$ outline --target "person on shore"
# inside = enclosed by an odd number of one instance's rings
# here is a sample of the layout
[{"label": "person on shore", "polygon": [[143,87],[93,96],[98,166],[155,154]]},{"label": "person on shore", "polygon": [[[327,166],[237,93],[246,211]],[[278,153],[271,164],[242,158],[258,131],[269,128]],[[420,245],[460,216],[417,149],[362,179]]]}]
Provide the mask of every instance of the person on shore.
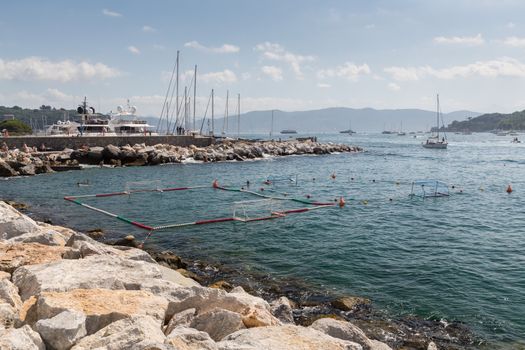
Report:
[{"label": "person on shore", "polygon": [[9,148],[5,142],[3,142],[1,147],[1,151],[7,153],[9,150]]},{"label": "person on shore", "polygon": [[26,153],[31,153],[31,149],[28,147],[26,143],[24,143],[22,147],[23,152]]}]

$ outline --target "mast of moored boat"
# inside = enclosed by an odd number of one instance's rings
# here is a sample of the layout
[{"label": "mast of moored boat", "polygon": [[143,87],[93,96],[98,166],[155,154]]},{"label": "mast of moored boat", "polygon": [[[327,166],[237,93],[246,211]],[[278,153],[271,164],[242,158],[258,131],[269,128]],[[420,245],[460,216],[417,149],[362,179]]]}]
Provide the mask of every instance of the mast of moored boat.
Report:
[{"label": "mast of moored boat", "polygon": [[240,137],[240,94],[238,94],[238,107],[237,105],[238,112],[238,116],[237,135],[239,139]]},{"label": "mast of moored boat", "polygon": [[437,130],[437,139],[439,142],[439,121],[440,107],[439,98],[439,94],[437,94],[437,124],[436,122]]},{"label": "mast of moored boat", "polygon": [[197,65],[195,65],[194,76],[194,85],[193,104],[193,130],[194,132],[196,127],[195,123],[196,113],[196,94],[197,76]]},{"label": "mast of moored boat", "polygon": [[269,134],[271,140],[273,132],[274,116],[274,110],[272,110],[271,121],[270,136]]},{"label": "mast of moored boat", "polygon": [[176,116],[175,127],[178,127],[179,117],[180,108],[179,107],[179,50],[177,50],[176,65]]},{"label": "mast of moored boat", "polygon": [[211,131],[213,136],[214,134],[214,89],[212,89],[211,92],[211,105],[212,103],[211,109],[212,107],[211,114]]}]

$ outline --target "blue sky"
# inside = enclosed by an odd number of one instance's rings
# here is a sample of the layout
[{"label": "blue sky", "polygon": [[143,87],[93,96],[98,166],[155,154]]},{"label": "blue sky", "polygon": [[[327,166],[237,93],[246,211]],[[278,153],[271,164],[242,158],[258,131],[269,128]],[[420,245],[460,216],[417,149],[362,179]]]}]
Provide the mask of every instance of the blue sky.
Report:
[{"label": "blue sky", "polygon": [[0,105],[75,107],[84,95],[104,113],[123,104],[128,97],[142,115],[159,115],[177,50],[181,50],[182,87],[191,80],[190,71],[198,64],[197,114],[202,113],[211,89],[216,90],[218,111],[223,111],[226,92],[242,95],[242,111],[268,109],[303,110],[327,107],[420,108],[434,110],[435,93],[440,93],[444,112],[463,109],[483,112],[525,110],[525,2],[509,0],[401,1],[306,1],[293,0],[270,1],[180,1],[140,0],[96,1],[5,1],[0,4]]}]

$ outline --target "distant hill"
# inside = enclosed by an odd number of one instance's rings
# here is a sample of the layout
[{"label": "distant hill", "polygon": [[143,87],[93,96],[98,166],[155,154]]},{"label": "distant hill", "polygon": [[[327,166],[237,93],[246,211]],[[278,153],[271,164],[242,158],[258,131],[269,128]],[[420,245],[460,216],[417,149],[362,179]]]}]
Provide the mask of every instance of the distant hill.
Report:
[{"label": "distant hill", "polygon": [[[301,133],[315,132],[332,133],[351,128],[358,132],[380,132],[385,130],[400,131],[411,131],[428,130],[435,125],[435,112],[417,109],[390,109],[380,110],[369,108],[357,109],[340,107],[306,111],[287,112],[278,110],[274,110],[274,121],[273,130],[276,135],[283,129],[291,129]],[[38,109],[25,109],[17,106],[11,107],[0,107],[0,120],[9,119],[11,115],[31,126],[34,130],[42,129],[44,124],[50,125],[66,118],[73,121],[80,121],[80,117],[75,110],[56,109],[49,106],[42,106]],[[272,110],[247,112],[241,115],[240,133],[270,133]],[[468,111],[457,111],[443,115],[445,120],[463,120],[481,115],[480,113]],[[229,116],[228,121],[228,133],[234,135],[237,131],[237,116]],[[216,134],[220,134],[223,129],[224,118],[216,117],[214,122]],[[159,119],[151,116],[146,117],[140,116],[156,129]],[[160,131],[165,131],[166,127],[165,120],[160,125]],[[197,129],[201,129],[202,119],[196,121]],[[208,132],[208,119],[204,124],[203,131]]]},{"label": "distant hill", "polygon": [[495,130],[525,130],[525,110],[523,111],[519,111],[509,114],[494,113],[481,115],[477,117],[468,119],[463,121],[454,121],[446,127],[448,131],[459,132],[469,131],[472,132],[485,132]]},{"label": "distant hill", "polygon": [[[358,132],[380,132],[386,130],[397,131],[401,130],[406,131],[426,131],[435,125],[435,118],[436,112],[417,109],[394,109],[378,110],[370,108],[357,109],[349,108],[328,108],[324,109],[294,112],[274,111],[274,125],[273,130],[276,135],[283,129],[291,129],[301,133],[316,132],[333,133],[350,128]],[[241,133],[269,133],[271,126],[271,110],[266,111],[257,111],[245,113],[240,116],[241,122],[240,129]],[[442,115],[445,120],[464,119],[477,116],[482,113],[467,111],[458,111]],[[237,116],[230,116],[228,123],[228,133],[237,133]],[[215,118],[215,133],[220,134],[223,128],[224,118]],[[207,131],[207,121],[203,129]]]}]

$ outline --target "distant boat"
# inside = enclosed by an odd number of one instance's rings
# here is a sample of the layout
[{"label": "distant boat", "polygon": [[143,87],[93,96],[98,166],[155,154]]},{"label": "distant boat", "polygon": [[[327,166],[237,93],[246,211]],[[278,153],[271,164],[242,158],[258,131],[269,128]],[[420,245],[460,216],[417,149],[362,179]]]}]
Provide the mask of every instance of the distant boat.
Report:
[{"label": "distant boat", "polygon": [[403,131],[402,122],[402,120],[400,126],[400,131],[398,132],[397,133],[398,136],[405,136],[406,134],[407,133]]},{"label": "distant boat", "polygon": [[396,132],[386,130],[381,133],[383,134],[393,134]]},{"label": "distant boat", "polygon": [[289,129],[285,129],[280,132],[282,134],[297,134],[297,131],[295,130]]},{"label": "distant boat", "polygon": [[356,132],[350,129],[346,129],[348,130],[343,130],[338,133],[347,134],[355,134]]},{"label": "distant boat", "polygon": [[446,135],[444,132],[442,138],[440,138],[440,132],[439,134],[440,124],[440,120],[441,112],[440,114],[439,93],[437,96],[437,117],[436,115],[437,120],[436,129],[437,131],[435,135],[434,134],[428,138],[426,142],[421,145],[425,148],[436,149],[446,149],[448,145],[448,143],[446,139]]}]

